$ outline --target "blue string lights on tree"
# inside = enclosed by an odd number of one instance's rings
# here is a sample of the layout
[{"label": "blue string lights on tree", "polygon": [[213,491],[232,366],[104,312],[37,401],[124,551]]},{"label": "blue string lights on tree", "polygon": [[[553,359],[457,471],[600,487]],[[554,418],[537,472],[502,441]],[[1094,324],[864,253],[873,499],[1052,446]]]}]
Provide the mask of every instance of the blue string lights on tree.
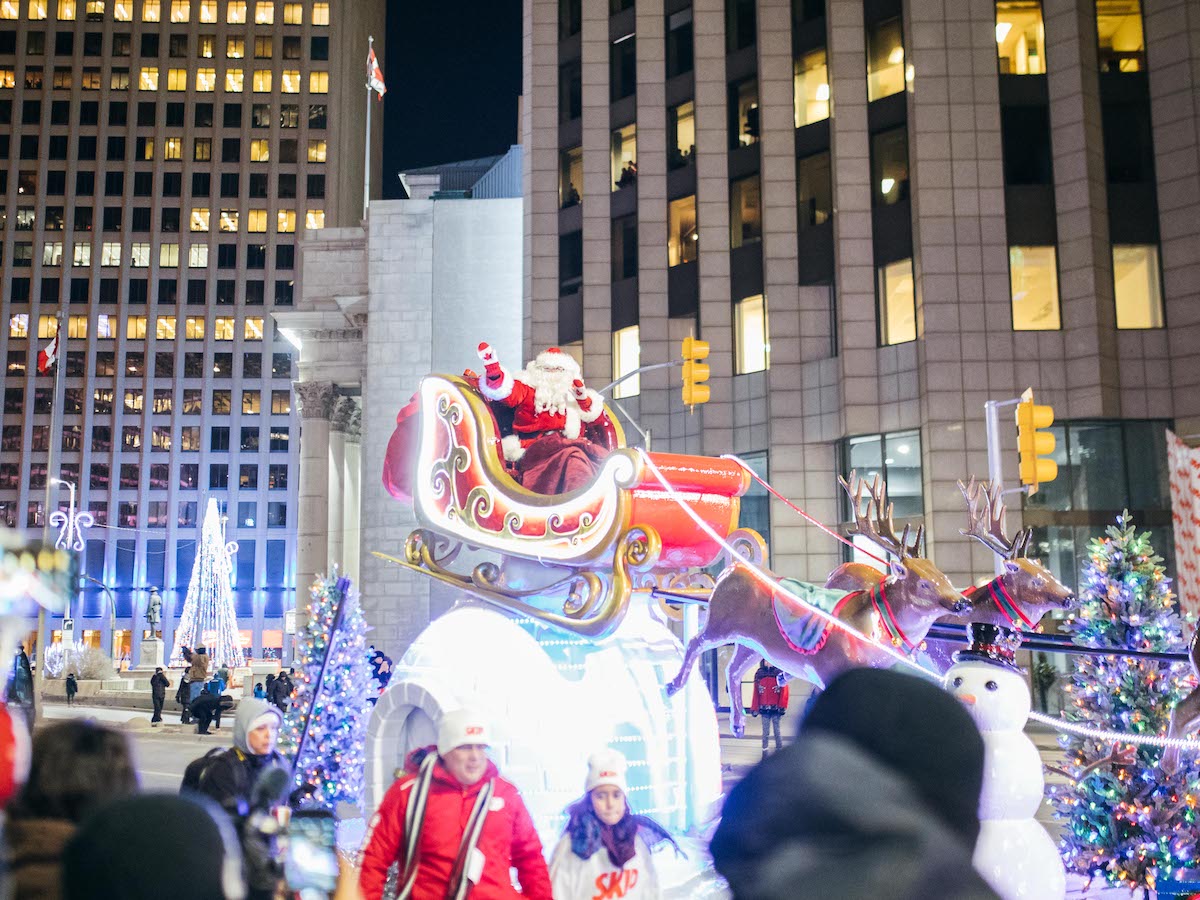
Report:
[{"label": "blue string lights on tree", "polygon": [[332,809],[341,801],[361,806],[363,793],[364,747],[373,694],[372,670],[366,657],[368,628],[349,578],[337,576],[336,568],[330,576],[319,576],[311,586],[308,619],[298,645],[296,690],[280,736],[279,749],[293,760],[296,785],[312,785],[316,790],[308,804]]},{"label": "blue string lights on tree", "polygon": [[245,665],[245,658],[241,649],[232,586],[232,553],[236,551],[236,544],[227,544],[223,534],[216,500],[209,498],[203,523],[199,548],[194,564],[179,625],[176,631],[170,666],[183,666],[182,647],[205,646],[214,670],[223,665],[238,667]]},{"label": "blue string lights on tree", "polygon": [[[1151,546],[1149,532],[1137,533],[1128,512],[1124,512],[1102,538],[1091,540],[1082,574],[1079,606],[1063,625],[1077,645],[1114,650],[1114,655],[1077,655],[1070,682],[1064,686],[1067,700],[1062,716],[1069,721],[1114,731],[1148,735],[1165,734],[1173,706],[1191,690],[1188,665],[1118,656],[1123,649],[1176,652],[1186,649],[1181,624],[1161,561]],[[1150,745],[1122,746],[1065,733],[1058,739],[1066,754],[1064,771],[1074,782],[1052,788],[1049,795],[1057,818],[1065,822],[1060,850],[1069,870],[1119,887],[1151,889],[1195,865],[1198,853],[1200,768],[1194,755],[1182,753],[1178,771],[1170,775],[1158,766],[1163,750]]]}]

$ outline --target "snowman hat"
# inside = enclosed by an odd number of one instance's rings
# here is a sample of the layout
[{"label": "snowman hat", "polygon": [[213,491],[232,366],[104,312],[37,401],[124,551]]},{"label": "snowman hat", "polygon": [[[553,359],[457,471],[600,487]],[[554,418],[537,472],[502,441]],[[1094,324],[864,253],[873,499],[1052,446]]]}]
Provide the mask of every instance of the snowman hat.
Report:
[{"label": "snowman hat", "polygon": [[589,792],[598,787],[605,785],[615,786],[624,793],[628,793],[626,774],[628,766],[627,760],[620,752],[610,748],[605,748],[591,755],[588,760],[588,772],[585,784],[585,792]]},{"label": "snowman hat", "polygon": [[973,622],[968,624],[969,647],[955,652],[952,657],[956,663],[972,661],[987,662],[1008,668],[1017,672],[1021,671],[1015,662],[1015,653],[1021,643],[1021,635],[1012,629],[989,623]]}]

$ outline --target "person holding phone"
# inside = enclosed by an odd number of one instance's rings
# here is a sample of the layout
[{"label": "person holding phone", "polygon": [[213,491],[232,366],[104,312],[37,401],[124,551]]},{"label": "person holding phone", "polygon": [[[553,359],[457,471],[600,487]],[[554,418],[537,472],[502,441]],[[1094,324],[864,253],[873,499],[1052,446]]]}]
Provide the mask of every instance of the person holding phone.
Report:
[{"label": "person holding phone", "polygon": [[[462,709],[443,714],[438,724],[437,745],[416,750],[409,756],[405,775],[391,786],[368,826],[361,863],[360,886],[366,900],[381,900],[390,865],[399,862],[398,900],[462,900],[469,893],[472,900],[504,900],[521,897],[552,900],[552,889],[542,847],[529,813],[516,787],[502,777],[485,753],[491,740],[486,722],[478,713]],[[520,891],[513,887],[509,870],[516,868]]]}]

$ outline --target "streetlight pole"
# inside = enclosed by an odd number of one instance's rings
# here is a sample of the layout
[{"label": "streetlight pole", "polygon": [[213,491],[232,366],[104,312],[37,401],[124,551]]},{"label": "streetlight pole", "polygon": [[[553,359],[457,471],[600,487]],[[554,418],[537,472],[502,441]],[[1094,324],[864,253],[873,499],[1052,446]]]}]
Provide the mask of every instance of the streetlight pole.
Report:
[{"label": "streetlight pole", "polygon": [[109,656],[112,660],[114,653],[115,621],[115,602],[113,594],[110,588],[99,580],[91,576],[82,573],[79,578],[97,585],[102,590],[108,602],[110,623],[109,640]]}]

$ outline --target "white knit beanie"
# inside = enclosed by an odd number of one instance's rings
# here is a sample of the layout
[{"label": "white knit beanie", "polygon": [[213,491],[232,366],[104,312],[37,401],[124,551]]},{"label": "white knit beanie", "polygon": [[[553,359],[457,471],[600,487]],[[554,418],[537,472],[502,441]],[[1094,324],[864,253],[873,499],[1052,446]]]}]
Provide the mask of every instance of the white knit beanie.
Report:
[{"label": "white knit beanie", "polygon": [[617,787],[624,793],[628,793],[626,774],[628,765],[626,759],[620,752],[610,748],[606,748],[593,754],[588,760],[588,773],[585,785],[585,792],[589,792],[602,785],[611,785]]},{"label": "white knit beanie", "polygon": [[473,710],[465,709],[458,709],[444,714],[439,723],[437,733],[437,752],[442,756],[452,750],[464,745],[490,745],[490,733],[485,717]]}]

